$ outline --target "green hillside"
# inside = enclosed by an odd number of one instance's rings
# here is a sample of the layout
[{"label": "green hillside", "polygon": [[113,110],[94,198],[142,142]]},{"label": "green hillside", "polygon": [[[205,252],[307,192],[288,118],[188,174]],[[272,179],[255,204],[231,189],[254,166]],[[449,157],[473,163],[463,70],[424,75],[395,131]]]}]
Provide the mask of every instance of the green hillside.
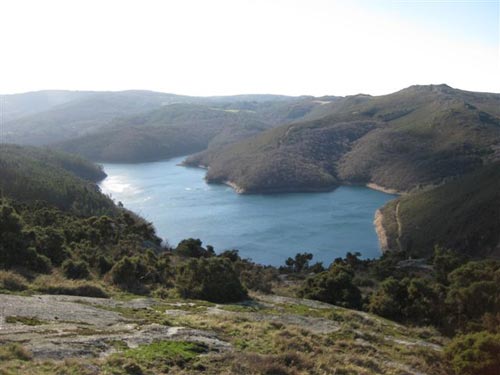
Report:
[{"label": "green hillside", "polygon": [[155,110],[121,118],[86,135],[53,145],[58,149],[79,154],[92,160],[119,162],[138,162],[159,160],[182,155],[190,154],[207,149],[219,149],[224,146],[246,139],[285,121],[290,122],[310,112],[317,104],[308,99],[289,100],[267,102],[247,101],[219,103],[212,105],[183,103],[167,105]]},{"label": "green hillside", "polygon": [[78,157],[53,151],[31,147],[23,147],[14,145],[0,144],[0,189],[4,195],[22,202],[44,201],[61,209],[81,215],[86,215],[115,212],[115,206],[110,199],[101,194],[95,183],[106,176],[102,169]]},{"label": "green hillside", "polygon": [[7,122],[15,119],[41,112],[46,111],[52,108],[65,103],[82,98],[93,93],[92,92],[84,91],[49,90],[44,90],[40,91],[6,95],[2,95],[2,105],[3,121]]},{"label": "green hillside", "polygon": [[148,112],[118,120],[105,129],[55,145],[60,149],[81,155],[92,160],[122,162],[138,162],[164,159],[176,156],[197,152],[205,149],[213,138],[223,133],[229,138],[249,133],[253,136],[255,129],[266,128],[264,124],[257,120],[251,112],[234,112],[202,105],[188,104],[173,104]]},{"label": "green hillside", "polygon": [[290,191],[304,191],[331,188],[341,183],[356,184],[374,183],[385,187],[407,192],[422,185],[439,184],[445,179],[473,171],[484,163],[498,159],[500,140],[500,94],[475,93],[453,89],[445,85],[413,86],[390,95],[375,97],[360,95],[339,99],[311,111],[303,118],[314,117],[329,113],[321,118],[284,125],[232,146],[201,154],[187,160],[188,164],[210,165],[206,180],[214,182],[231,181],[247,192]]},{"label": "green hillside", "polygon": [[125,91],[121,92],[95,92],[52,107],[44,111],[39,112],[4,123],[3,142],[36,145],[44,145],[76,137],[85,134],[110,123],[110,121],[118,117],[134,114],[158,108],[163,104],[182,99],[176,95],[144,91]]},{"label": "green hillside", "polygon": [[404,196],[392,201],[381,210],[384,218],[382,223],[386,231],[388,239],[388,248],[392,250],[402,250],[414,256],[431,255],[435,245],[456,250],[463,254],[480,257],[500,254],[500,163],[494,163],[472,173],[430,190]]}]

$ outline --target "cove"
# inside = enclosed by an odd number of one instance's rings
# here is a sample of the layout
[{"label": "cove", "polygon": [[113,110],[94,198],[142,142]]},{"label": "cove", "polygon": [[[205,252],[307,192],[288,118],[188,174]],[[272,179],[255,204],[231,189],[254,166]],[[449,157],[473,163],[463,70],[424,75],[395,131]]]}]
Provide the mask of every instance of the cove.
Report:
[{"label": "cove", "polygon": [[238,195],[229,186],[208,184],[204,180],[205,170],[179,166],[184,157],[158,162],[135,164],[102,164],[108,176],[100,184],[102,191],[153,223],[159,236],[166,239],[173,247],[182,239],[191,237],[201,239],[205,245],[213,245],[217,253],[229,249],[238,249],[241,256],[262,264],[283,265],[286,258],[300,252],[310,252],[314,254],[313,262],[321,261],[327,266],[337,257],[343,257],[347,251],[359,251],[364,258],[376,258],[381,254],[373,223],[375,211],[395,196],[360,186],[343,186],[331,192],[315,193],[298,193],[263,195]]}]

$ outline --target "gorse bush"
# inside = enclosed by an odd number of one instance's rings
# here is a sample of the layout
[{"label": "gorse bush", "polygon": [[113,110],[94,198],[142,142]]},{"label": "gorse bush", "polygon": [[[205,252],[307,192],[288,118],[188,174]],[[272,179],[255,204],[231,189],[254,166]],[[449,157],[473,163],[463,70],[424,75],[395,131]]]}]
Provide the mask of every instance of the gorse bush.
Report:
[{"label": "gorse bush", "polygon": [[210,258],[192,259],[178,268],[176,278],[176,287],[180,295],[185,298],[202,299],[214,302],[232,302],[244,299],[247,295],[246,291],[240,281],[239,277],[232,264],[228,259],[224,258],[214,257]]},{"label": "gorse bush", "polygon": [[28,288],[28,281],[22,276],[14,272],[10,271],[4,271],[0,270],[0,289],[3,289],[11,291],[20,291],[24,290]]},{"label": "gorse bush", "polygon": [[90,274],[89,267],[88,263],[82,260],[77,260],[67,259],[62,265],[62,269],[65,276],[71,279],[85,279],[89,278]]},{"label": "gorse bush", "polygon": [[462,375],[498,375],[500,368],[500,334],[494,334],[483,331],[455,337],[447,346],[445,350],[446,355],[456,373]]},{"label": "gorse bush", "polygon": [[147,251],[145,254],[134,256],[133,257],[125,256],[113,266],[109,272],[113,283],[126,290],[142,293],[146,292],[146,285],[156,284],[167,285],[172,275],[170,263],[166,255],[157,256],[151,251]]},{"label": "gorse bush", "polygon": [[332,265],[329,270],[317,274],[306,279],[304,285],[298,292],[298,297],[313,299],[346,307],[360,309],[362,302],[360,290],[353,284],[354,274],[352,267],[338,263]]},{"label": "gorse bush", "polygon": [[202,247],[202,241],[198,239],[189,238],[181,241],[178,245],[174,251],[175,254],[185,257],[197,258],[214,256],[215,254],[214,249],[210,245],[205,248]]}]

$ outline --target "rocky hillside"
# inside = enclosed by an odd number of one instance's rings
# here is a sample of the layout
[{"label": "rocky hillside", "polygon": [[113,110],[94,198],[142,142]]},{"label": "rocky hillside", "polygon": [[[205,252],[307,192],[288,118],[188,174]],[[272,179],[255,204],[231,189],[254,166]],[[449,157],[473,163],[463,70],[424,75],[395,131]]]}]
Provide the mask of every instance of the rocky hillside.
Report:
[{"label": "rocky hillside", "polygon": [[48,374],[59,373],[86,374],[279,374],[315,374],[334,373],[357,374],[423,374],[433,375],[448,374],[442,358],[442,346],[448,341],[435,331],[428,328],[409,328],[366,313],[349,310],[319,302],[274,296],[254,295],[251,300],[237,304],[216,304],[195,300],[142,298],[138,299],[108,299],[62,296],[20,296],[0,294],[0,370],[4,373]]}]

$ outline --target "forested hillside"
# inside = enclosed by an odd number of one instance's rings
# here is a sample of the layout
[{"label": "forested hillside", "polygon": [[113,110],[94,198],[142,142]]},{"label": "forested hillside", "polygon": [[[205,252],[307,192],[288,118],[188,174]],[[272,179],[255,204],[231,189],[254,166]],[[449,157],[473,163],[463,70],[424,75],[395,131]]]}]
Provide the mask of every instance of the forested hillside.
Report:
[{"label": "forested hillside", "polygon": [[85,134],[106,125],[112,120],[120,116],[124,116],[154,109],[159,107],[165,103],[175,102],[183,98],[175,95],[143,91],[126,91],[122,92],[98,92],[88,93],[38,112],[20,117],[14,120],[4,122],[4,137],[3,142],[36,145],[45,145],[72,138]]},{"label": "forested hillside", "polygon": [[212,139],[223,134],[227,134],[225,138],[249,136],[268,128],[265,124],[258,120],[250,111],[234,111],[193,104],[172,104],[153,111],[117,120],[102,130],[58,144],[57,148],[80,155],[93,160],[123,162],[136,162],[158,160],[200,151],[206,148]]},{"label": "forested hillside", "polygon": [[44,201],[64,210],[67,210],[79,215],[89,215],[101,213],[111,213],[115,211],[114,205],[110,199],[101,194],[95,183],[106,176],[101,168],[78,157],[49,150],[32,147],[24,147],[13,145],[0,144],[0,188],[4,195],[22,202]]},{"label": "forested hillside", "polygon": [[404,196],[390,202],[381,211],[383,215],[382,225],[385,229],[388,241],[387,248],[393,251],[403,251],[415,257],[427,256],[431,254],[435,245],[453,249],[461,253],[476,257],[500,255],[500,163],[494,163],[436,188]]},{"label": "forested hillside", "polygon": [[81,155],[92,160],[122,162],[138,162],[159,160],[194,153],[210,148],[218,148],[254,136],[278,124],[290,122],[302,117],[321,104],[316,103],[309,98],[290,100],[277,100],[269,102],[254,102],[239,101],[226,103],[202,104],[175,104],[167,105],[155,110],[115,120],[111,123],[86,135],[53,145],[56,148]]},{"label": "forested hillside", "polygon": [[500,95],[494,94],[466,92],[443,85],[414,86],[393,94],[377,97],[359,95],[338,100],[319,108],[328,115],[318,119],[281,126],[242,142],[217,150],[199,154],[187,160],[188,164],[211,166],[206,179],[213,182],[231,181],[247,192],[289,191],[334,188],[338,183],[359,184],[374,183],[384,187],[404,191],[409,191],[423,185],[439,184],[445,179],[470,172],[484,164],[499,158],[500,140]]}]

